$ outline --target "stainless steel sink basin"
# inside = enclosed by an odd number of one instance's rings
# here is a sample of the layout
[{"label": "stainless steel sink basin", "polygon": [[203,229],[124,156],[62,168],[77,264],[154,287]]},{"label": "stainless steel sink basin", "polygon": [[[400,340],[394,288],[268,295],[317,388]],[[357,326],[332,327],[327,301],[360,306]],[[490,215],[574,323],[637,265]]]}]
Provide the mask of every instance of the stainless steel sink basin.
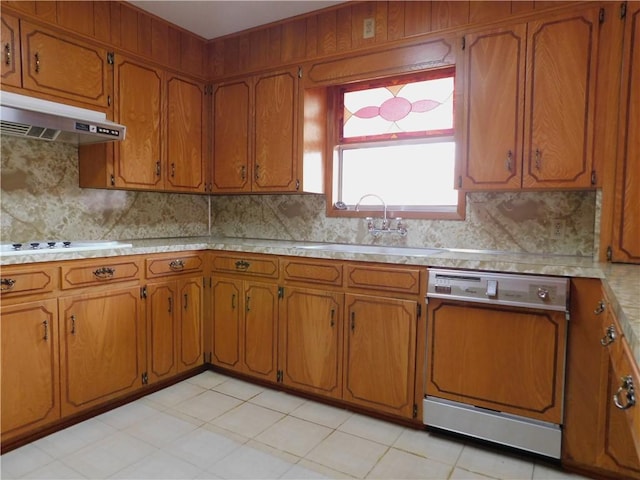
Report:
[{"label": "stainless steel sink basin", "polygon": [[420,257],[429,256],[440,252],[440,249],[430,248],[421,248],[399,247],[371,245],[327,244],[298,245],[294,248],[305,250],[311,250],[335,252],[346,253],[367,254],[371,254]]}]

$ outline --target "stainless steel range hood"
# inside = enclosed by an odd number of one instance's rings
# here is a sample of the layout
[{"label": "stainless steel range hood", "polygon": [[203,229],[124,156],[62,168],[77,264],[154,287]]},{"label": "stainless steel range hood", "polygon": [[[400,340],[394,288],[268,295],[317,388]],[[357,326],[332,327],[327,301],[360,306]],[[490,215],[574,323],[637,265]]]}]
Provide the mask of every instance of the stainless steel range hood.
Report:
[{"label": "stainless steel range hood", "polygon": [[97,111],[65,105],[36,98],[3,91],[0,94],[0,134],[41,140],[80,144],[100,143],[124,140],[127,127],[108,121],[104,113]]}]

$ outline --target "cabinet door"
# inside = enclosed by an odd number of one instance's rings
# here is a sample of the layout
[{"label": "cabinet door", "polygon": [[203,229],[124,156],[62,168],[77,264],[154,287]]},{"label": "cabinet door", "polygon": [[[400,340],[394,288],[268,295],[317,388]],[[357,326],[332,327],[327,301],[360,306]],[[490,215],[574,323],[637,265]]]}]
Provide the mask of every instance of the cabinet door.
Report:
[{"label": "cabinet door", "polygon": [[277,348],[278,293],[276,284],[247,282],[245,287],[244,304],[245,317],[242,338],[242,355],[244,372],[250,375],[263,378],[269,380],[276,381],[277,367]]},{"label": "cabinet door", "polygon": [[580,13],[571,13],[561,17],[532,22],[528,24],[527,70],[525,112],[523,188],[591,187],[593,137],[595,116],[595,96],[599,19],[599,9],[591,9]]},{"label": "cabinet door", "polygon": [[62,396],[62,415],[68,415],[132,392],[141,387],[141,375],[144,371],[145,345],[144,319],[142,315],[139,288],[135,287],[126,289],[64,297],[59,298],[60,325],[61,373],[62,383],[65,387]]},{"label": "cabinet door", "polygon": [[297,175],[297,163],[298,81],[297,69],[263,76],[256,79],[254,95],[255,121],[254,146],[255,154],[253,173],[254,191],[277,191],[284,192],[297,190],[299,186]]},{"label": "cabinet door", "polygon": [[613,261],[640,263],[640,134],[640,65],[640,48],[637,43],[640,36],[640,2],[628,2],[626,18],[623,64],[623,79],[620,106],[620,121],[619,154],[617,166],[615,206],[612,252]]},{"label": "cabinet door", "polygon": [[409,418],[413,417],[416,353],[417,303],[413,301],[360,295],[347,294],[345,298],[345,353],[344,399],[385,412]]},{"label": "cabinet door", "polygon": [[174,375],[177,367],[177,361],[175,335],[175,310],[176,294],[174,281],[169,283],[151,284],[147,286],[146,314],[147,326],[147,354],[148,378],[150,383],[160,379]]},{"label": "cabinet door", "polygon": [[[250,166],[251,150],[250,146],[251,122],[250,97],[251,87],[247,81],[240,81],[233,83],[221,84],[214,91],[213,102],[213,191],[221,193],[228,192],[246,192],[251,191]],[[273,134],[274,125],[271,125],[271,133],[273,137],[278,136]],[[278,126],[278,135],[280,134],[280,127]]]},{"label": "cabinet door", "polygon": [[[526,25],[522,24],[506,29],[500,29],[466,36],[462,86],[464,94],[462,172],[462,188],[466,190],[483,189],[520,189],[521,182],[525,63]],[[487,134],[489,128],[492,134]]]},{"label": "cabinet door", "polygon": [[62,37],[43,28],[23,21],[21,27],[23,78],[23,88],[97,106],[104,110],[108,108],[108,98],[112,83],[112,71],[107,62],[107,53],[105,49],[78,41],[71,37]]},{"label": "cabinet door", "polygon": [[239,370],[241,369],[240,358],[240,346],[242,313],[241,306],[243,291],[242,281],[214,277],[212,289],[212,320],[213,348],[212,363],[222,367]]},{"label": "cabinet door", "polygon": [[197,366],[203,363],[202,333],[203,325],[203,293],[202,276],[185,279],[179,282],[179,293],[176,306],[180,311],[177,329],[178,353],[178,371],[180,372]]},{"label": "cabinet door", "polygon": [[56,301],[54,299],[2,307],[0,321],[2,343],[1,358],[1,420],[2,440],[36,429],[60,418],[60,402],[57,309]]},{"label": "cabinet door", "polygon": [[342,335],[342,315],[343,295],[327,291],[298,288],[285,288],[285,292],[280,319],[280,368],[282,372],[282,381],[285,385],[326,396],[340,398],[342,391],[341,379],[342,375],[341,355]]},{"label": "cabinet door", "polygon": [[115,78],[117,89],[117,98],[115,108],[115,114],[118,121],[127,127],[126,139],[118,143],[116,150],[115,169],[115,187],[158,190],[164,188],[164,181],[162,177],[162,163],[161,115],[163,111],[162,98],[162,72],[154,68],[135,63],[123,57],[116,57]]},{"label": "cabinet door", "polygon": [[0,64],[0,76],[3,85],[8,85],[16,87],[21,87],[21,66],[20,49],[19,22],[17,18],[3,14],[0,20],[0,28],[1,50],[2,58]]},{"label": "cabinet door", "polygon": [[172,76],[167,82],[167,162],[167,188],[173,191],[205,192],[205,130],[206,124],[205,117],[203,85],[176,76]]}]

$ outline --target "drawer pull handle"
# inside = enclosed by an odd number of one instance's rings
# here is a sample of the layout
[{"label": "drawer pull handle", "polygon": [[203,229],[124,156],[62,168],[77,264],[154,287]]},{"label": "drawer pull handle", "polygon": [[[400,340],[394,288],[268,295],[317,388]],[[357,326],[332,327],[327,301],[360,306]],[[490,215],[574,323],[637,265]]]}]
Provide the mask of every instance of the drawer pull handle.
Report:
[{"label": "drawer pull handle", "polygon": [[512,151],[510,150],[509,150],[507,155],[506,164],[506,169],[510,172],[512,171],[513,155]]},{"label": "drawer pull handle", "polygon": [[331,309],[330,316],[330,326],[333,327],[335,326],[335,309]]},{"label": "drawer pull handle", "polygon": [[42,324],[44,328],[44,333],[43,340],[47,341],[48,339],[48,321],[46,320],[45,319],[42,323]]},{"label": "drawer pull handle", "polygon": [[232,294],[231,301],[231,308],[234,309],[236,308],[236,295],[234,294]]},{"label": "drawer pull handle", "polygon": [[0,290],[2,291],[6,291],[11,290],[14,286],[16,282],[16,280],[9,278],[2,278],[0,281]]},{"label": "drawer pull handle", "polygon": [[173,303],[172,297],[168,297],[168,313],[172,313]]},{"label": "drawer pull handle", "polygon": [[11,47],[10,43],[6,43],[4,49],[5,47],[5,64],[7,65],[11,65],[12,60],[11,59]]},{"label": "drawer pull handle", "polygon": [[605,311],[606,307],[605,302],[602,300],[600,300],[597,307],[594,311],[595,316],[596,315],[599,315],[603,313]]},{"label": "drawer pull handle", "polygon": [[[613,396],[613,400],[616,407],[622,410],[628,409],[635,405],[636,402],[635,397],[635,392],[633,380],[632,376],[629,375],[621,378],[621,385]],[[619,396],[624,391],[626,391],[626,403],[624,404],[621,402]]]},{"label": "drawer pull handle", "polygon": [[184,268],[184,262],[180,259],[175,259],[177,260],[173,260],[169,263],[169,267],[173,270],[183,270]]},{"label": "drawer pull handle", "polygon": [[240,260],[235,263],[236,269],[241,270],[246,270],[250,267],[250,263],[243,260]]},{"label": "drawer pull handle", "polygon": [[537,148],[535,151],[535,168],[538,170],[542,169],[541,168],[541,161],[542,154],[541,150]]},{"label": "drawer pull handle", "polygon": [[100,279],[108,279],[113,278],[113,277],[115,273],[115,269],[110,267],[102,267],[93,271],[94,277],[95,276]]},{"label": "drawer pull handle", "polygon": [[74,335],[75,335],[76,331],[76,317],[75,315],[71,315],[71,334]]},{"label": "drawer pull handle", "polygon": [[605,336],[600,340],[600,342],[602,346],[607,346],[614,342],[617,337],[617,333],[616,332],[615,327],[613,324],[606,328]]},{"label": "drawer pull handle", "polygon": [[354,334],[355,330],[355,312],[352,312],[351,315],[351,330]]},{"label": "drawer pull handle", "polygon": [[39,73],[40,69],[40,57],[39,52],[36,52],[34,56],[35,58],[35,73]]},{"label": "drawer pull handle", "polygon": [[186,292],[184,295],[184,310],[187,310],[188,308],[188,295]]}]

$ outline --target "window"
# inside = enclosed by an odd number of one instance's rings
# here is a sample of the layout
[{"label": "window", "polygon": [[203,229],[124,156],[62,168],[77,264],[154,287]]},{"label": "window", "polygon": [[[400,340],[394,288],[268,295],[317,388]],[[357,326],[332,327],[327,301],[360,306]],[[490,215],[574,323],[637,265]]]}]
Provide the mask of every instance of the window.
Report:
[{"label": "window", "polygon": [[[454,128],[454,68],[448,68],[372,83],[351,85],[334,90],[336,108],[334,140],[330,214],[352,216],[360,199],[367,194],[373,194],[384,199],[390,215],[419,218],[461,218],[459,212],[464,211],[464,194],[454,189],[455,153]],[[380,209],[380,202],[374,197],[366,197],[358,209],[363,211]]]}]

